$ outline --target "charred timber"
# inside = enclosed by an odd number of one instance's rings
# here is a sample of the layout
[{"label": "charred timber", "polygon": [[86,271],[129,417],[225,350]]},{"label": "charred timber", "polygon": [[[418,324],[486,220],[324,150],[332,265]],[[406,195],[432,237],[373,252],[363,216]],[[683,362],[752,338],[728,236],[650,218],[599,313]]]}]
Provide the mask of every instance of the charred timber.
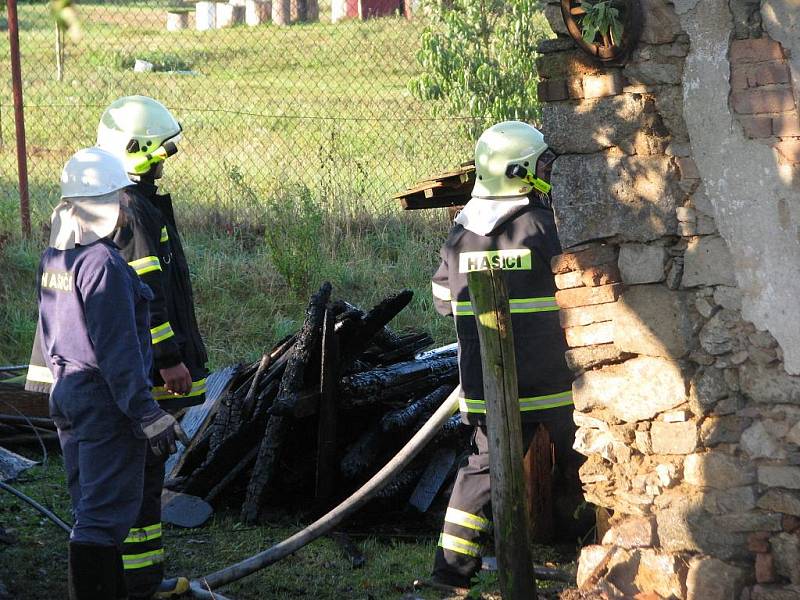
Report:
[{"label": "charred timber", "polygon": [[340,390],[343,396],[347,397],[351,406],[356,406],[375,402],[408,393],[415,389],[415,383],[425,385],[425,380],[436,381],[440,385],[452,379],[457,380],[458,374],[457,357],[446,357],[420,361],[416,360],[404,362],[386,367],[375,369],[343,378],[340,383]]},{"label": "charred timber", "polygon": [[444,385],[438,387],[432,392],[413,402],[404,408],[392,411],[386,414],[381,420],[381,429],[385,432],[393,432],[411,429],[418,420],[421,415],[430,415],[453,390],[453,385]]},{"label": "charred timber", "polygon": [[[305,384],[305,379],[315,353],[318,353],[322,327],[331,292],[331,285],[327,281],[310,300],[305,321],[290,354],[274,405],[282,406],[292,410]],[[285,417],[270,416],[248,486],[245,501],[242,507],[242,520],[250,524],[257,522],[260,508],[274,475],[281,448],[288,429]]]}]

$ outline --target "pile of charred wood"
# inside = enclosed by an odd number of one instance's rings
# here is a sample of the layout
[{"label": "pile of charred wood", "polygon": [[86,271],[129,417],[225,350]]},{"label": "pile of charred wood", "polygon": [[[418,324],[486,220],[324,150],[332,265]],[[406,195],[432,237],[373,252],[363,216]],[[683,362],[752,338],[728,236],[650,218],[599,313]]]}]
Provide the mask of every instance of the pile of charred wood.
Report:
[{"label": "pile of charred wood", "polygon": [[[239,367],[194,434],[192,442],[170,469],[167,488],[203,498],[213,505],[241,510],[242,521],[254,523],[271,508],[326,510],[351,493],[387,462],[412,436],[456,386],[458,377],[455,345],[421,353],[433,341],[427,333],[396,333],[387,325],[410,302],[413,292],[405,290],[384,300],[367,312],[343,301],[331,301],[331,285],[326,283],[310,300],[302,329],[277,344],[256,363]],[[466,450],[469,431],[455,414],[425,451],[378,494],[386,502],[412,504],[424,512],[455,471],[458,456]]]}]

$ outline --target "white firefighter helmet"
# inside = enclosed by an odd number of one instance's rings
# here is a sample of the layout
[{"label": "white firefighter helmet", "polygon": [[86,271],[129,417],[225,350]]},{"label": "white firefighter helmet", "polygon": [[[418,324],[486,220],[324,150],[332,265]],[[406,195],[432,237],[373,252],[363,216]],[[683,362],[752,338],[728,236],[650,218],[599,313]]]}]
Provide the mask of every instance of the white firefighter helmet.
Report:
[{"label": "white firefighter helmet", "polygon": [[61,181],[61,201],[54,210],[51,217],[51,227],[50,246],[62,250],[73,248],[77,244],[86,245],[111,234],[117,226],[119,217],[121,190],[134,184],[129,178],[121,160],[108,151],[95,147],[91,147],[77,152],[69,159],[62,170]]},{"label": "white firefighter helmet", "polygon": [[475,154],[476,180],[472,193],[472,197],[491,198],[519,197],[526,195],[534,189],[544,192],[550,191],[549,183],[537,178],[535,174],[537,161],[539,157],[548,147],[541,132],[531,125],[518,121],[506,121],[494,125],[484,131],[476,143]]},{"label": "white firefighter helmet", "polygon": [[177,142],[181,132],[181,126],[168,109],[161,103],[150,97],[136,95],[118,98],[108,106],[101,117],[98,127],[97,146],[116,154],[125,164],[128,173],[139,175],[146,173],[156,162],[175,152],[152,154],[161,149],[166,141]]}]

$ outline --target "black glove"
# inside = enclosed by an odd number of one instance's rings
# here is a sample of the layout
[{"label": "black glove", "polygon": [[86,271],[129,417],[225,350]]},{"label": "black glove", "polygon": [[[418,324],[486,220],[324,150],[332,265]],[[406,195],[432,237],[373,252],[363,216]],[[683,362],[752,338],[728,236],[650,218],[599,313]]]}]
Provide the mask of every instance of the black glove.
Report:
[{"label": "black glove", "polygon": [[172,454],[177,450],[175,441],[177,437],[185,446],[189,446],[190,440],[183,430],[177,420],[168,413],[160,409],[158,411],[145,416],[142,420],[141,425],[143,433],[147,438],[154,454],[158,456]]}]

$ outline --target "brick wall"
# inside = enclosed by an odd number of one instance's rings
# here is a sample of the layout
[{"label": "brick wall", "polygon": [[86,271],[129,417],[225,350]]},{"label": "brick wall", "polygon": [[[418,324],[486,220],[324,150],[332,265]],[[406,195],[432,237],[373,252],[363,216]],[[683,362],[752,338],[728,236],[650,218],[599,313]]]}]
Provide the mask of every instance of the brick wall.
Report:
[{"label": "brick wall", "polygon": [[783,49],[779,43],[767,37],[732,40],[730,51],[731,75],[731,104],[738,121],[749,138],[761,141],[775,148],[780,162],[796,164],[800,162],[800,115],[793,93],[789,66]]}]

